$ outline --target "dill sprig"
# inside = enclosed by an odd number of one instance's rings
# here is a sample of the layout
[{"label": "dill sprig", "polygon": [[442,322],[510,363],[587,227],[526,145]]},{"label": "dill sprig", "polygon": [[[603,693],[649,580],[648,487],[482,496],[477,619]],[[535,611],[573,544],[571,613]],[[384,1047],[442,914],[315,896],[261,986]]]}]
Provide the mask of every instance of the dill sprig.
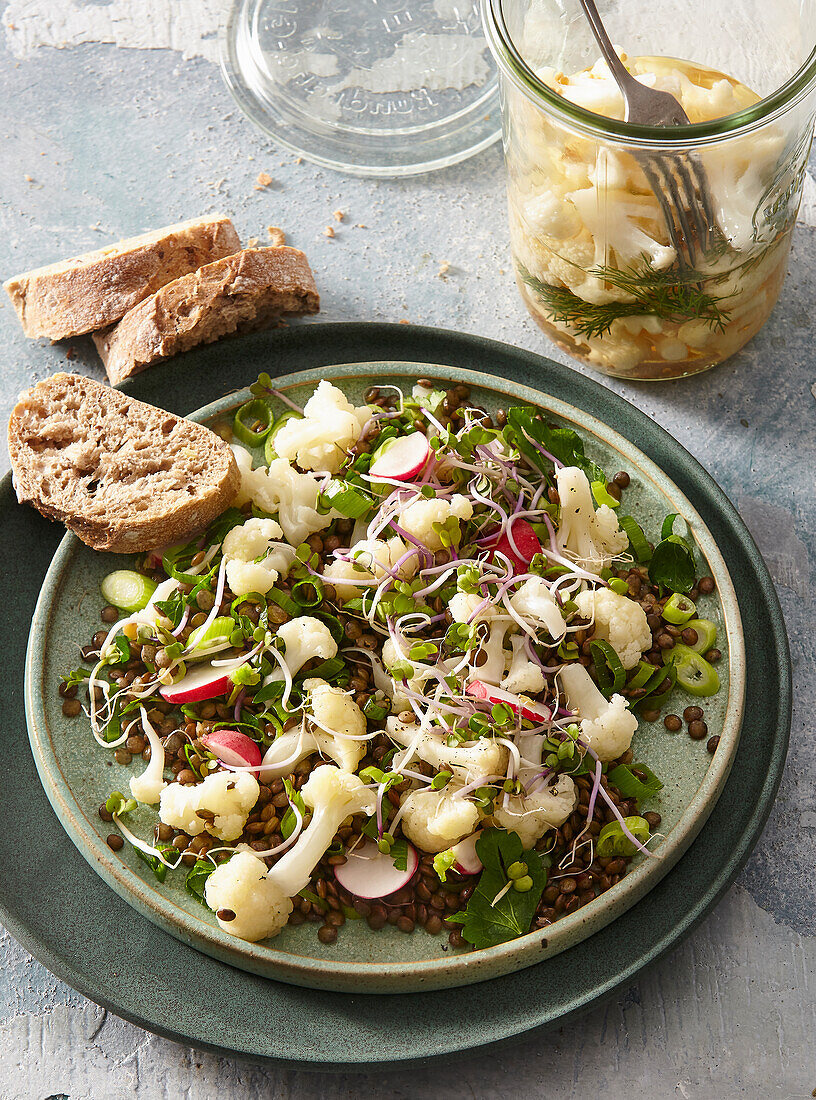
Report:
[{"label": "dill sprig", "polygon": [[625,270],[604,266],[589,269],[588,273],[630,296],[634,300],[599,303],[587,302],[567,288],[546,283],[534,276],[522,264],[518,265],[519,274],[523,282],[533,290],[555,322],[569,326],[578,335],[597,338],[607,334],[615,320],[631,316],[652,315],[671,322],[680,323],[690,320],[702,320],[713,330],[723,331],[730,315],[720,305],[725,299],[716,297],[701,289],[706,276],[701,272],[673,267],[665,271],[655,271],[645,259],[641,267]]}]

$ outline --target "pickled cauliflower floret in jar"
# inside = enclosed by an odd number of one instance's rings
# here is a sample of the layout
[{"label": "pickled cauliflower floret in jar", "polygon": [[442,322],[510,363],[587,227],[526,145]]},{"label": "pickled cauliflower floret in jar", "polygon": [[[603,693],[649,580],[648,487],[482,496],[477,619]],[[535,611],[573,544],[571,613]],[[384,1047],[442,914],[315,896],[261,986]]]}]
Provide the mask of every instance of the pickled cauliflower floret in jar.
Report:
[{"label": "pickled cauliflower floret in jar", "polygon": [[[691,260],[681,234],[668,232],[664,196],[655,193],[662,175],[676,160],[657,147],[639,155],[621,139],[589,136],[568,127],[508,84],[506,148],[511,238],[520,292],[537,322],[555,342],[605,373],[632,378],[679,377],[718,363],[745,344],[763,325],[781,289],[798,200],[808,141],[786,132],[782,122],[695,150],[695,163],[704,170],[710,196],[707,239],[704,250],[694,242]],[[672,94],[694,124],[740,112],[760,99],[750,88],[729,76],[682,59],[620,56],[627,68],[644,86]],[[623,96],[603,59],[578,72],[565,73],[545,64],[558,31],[539,4],[530,6],[520,38],[521,50],[538,77],[564,100],[608,119],[624,120]],[[792,184],[771,216],[768,197],[782,165],[787,166]],[[651,170],[655,157],[662,172]]]}]

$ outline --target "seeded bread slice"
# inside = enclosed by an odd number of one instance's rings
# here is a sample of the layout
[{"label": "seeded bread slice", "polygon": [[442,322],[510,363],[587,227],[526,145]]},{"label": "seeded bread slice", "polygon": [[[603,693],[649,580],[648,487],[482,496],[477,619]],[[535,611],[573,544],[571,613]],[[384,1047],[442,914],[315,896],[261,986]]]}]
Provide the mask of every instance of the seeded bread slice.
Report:
[{"label": "seeded bread slice", "polygon": [[58,373],[23,394],[9,422],[8,443],[18,500],[33,504],[44,516],[60,521],[93,549],[122,553],[142,552],[186,539],[205,527],[227,507],[237,492],[240,476],[231,448],[209,429],[133,399],[109,387],[77,374]]},{"label": "seeded bread slice", "polygon": [[231,220],[221,215],[183,222],[119,242],[94,251],[24,273],[10,279],[3,284],[13,303],[26,336],[31,338],[44,337],[57,340],[94,331],[116,322],[131,308],[169,282],[203,265],[240,250],[240,241]]},{"label": "seeded bread slice", "polygon": [[285,315],[313,314],[319,310],[319,297],[308,261],[302,251],[286,246],[245,250],[207,265],[166,285],[153,296],[137,305],[110,330],[95,334],[93,338],[113,385],[161,360],[232,333],[251,331],[276,324]]}]

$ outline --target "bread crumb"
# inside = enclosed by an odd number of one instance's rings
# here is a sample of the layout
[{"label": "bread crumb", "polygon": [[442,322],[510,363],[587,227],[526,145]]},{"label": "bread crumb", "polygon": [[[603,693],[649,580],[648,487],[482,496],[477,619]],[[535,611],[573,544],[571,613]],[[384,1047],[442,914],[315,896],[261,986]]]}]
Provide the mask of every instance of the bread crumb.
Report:
[{"label": "bread crumb", "polygon": [[451,269],[451,264],[447,261],[443,261],[439,263],[438,276],[444,280]]},{"label": "bread crumb", "polygon": [[271,246],[276,247],[283,247],[286,243],[286,232],[277,226],[267,226],[267,231],[270,241]]},{"label": "bread crumb", "polygon": [[335,219],[339,222],[343,221],[345,217],[344,211],[338,209],[334,211],[333,215]]},{"label": "bread crumb", "polygon": [[270,186],[273,182],[273,178],[267,173],[262,171],[258,175],[256,179],[255,190],[262,190]]},{"label": "bread crumb", "polygon": [[303,158],[299,156],[295,159],[294,163],[299,165],[303,163]]},{"label": "bread crumb", "polygon": [[358,228],[362,229],[366,229],[368,228],[366,224],[362,223],[357,223],[355,227]]},{"label": "bread crumb", "polygon": [[75,359],[77,355],[76,349],[72,346],[69,346],[66,350],[66,359],[70,361]]},{"label": "bread crumb", "polygon": [[255,237],[250,237],[247,242],[246,247],[248,249],[255,249],[258,245],[258,239]]},{"label": "bread crumb", "polygon": [[29,183],[35,182],[34,181],[34,177],[30,175],[26,174],[24,177],[24,180]]},{"label": "bread crumb", "polygon": [[404,318],[400,319],[399,324],[406,325],[412,324],[411,323],[407,318]]},{"label": "bread crumb", "polygon": [[329,238],[333,238],[336,236],[334,228],[329,224],[324,230],[324,235]]}]

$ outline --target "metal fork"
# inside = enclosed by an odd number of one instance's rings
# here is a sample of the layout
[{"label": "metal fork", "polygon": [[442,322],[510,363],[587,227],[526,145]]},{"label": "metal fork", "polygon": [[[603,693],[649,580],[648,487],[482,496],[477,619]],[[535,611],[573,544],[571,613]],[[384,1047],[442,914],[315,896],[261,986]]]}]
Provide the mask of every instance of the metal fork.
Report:
[{"label": "metal fork", "polygon": [[[718,224],[705,171],[698,155],[694,153],[660,154],[639,151],[635,154],[660,205],[672,244],[682,267],[694,267],[697,257],[705,254],[721,231]],[[646,87],[631,75],[621,61],[606,31],[593,0],[580,0],[599,48],[623,96],[625,107],[625,120],[636,124],[663,127],[673,127],[689,124],[690,120],[676,98],[669,93]]]}]

